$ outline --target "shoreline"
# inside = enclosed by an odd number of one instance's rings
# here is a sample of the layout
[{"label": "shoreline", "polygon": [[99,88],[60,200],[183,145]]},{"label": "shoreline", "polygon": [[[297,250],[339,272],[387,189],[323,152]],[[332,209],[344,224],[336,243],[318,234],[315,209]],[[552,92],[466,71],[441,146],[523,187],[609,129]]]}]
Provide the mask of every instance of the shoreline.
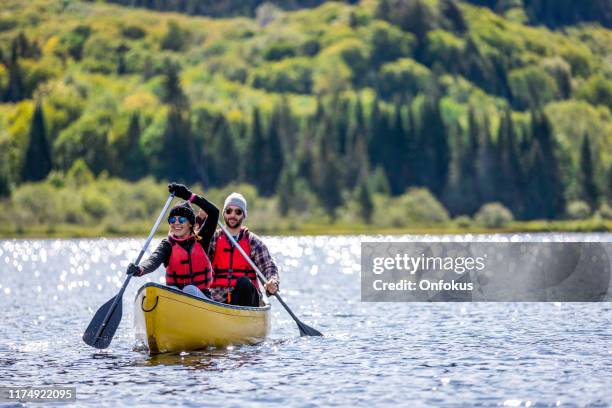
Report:
[{"label": "shoreline", "polygon": [[[279,226],[269,227],[253,226],[252,230],[259,235],[272,236],[303,236],[326,235],[421,235],[486,234],[537,233],[555,232],[586,233],[601,233],[612,232],[612,220],[591,219],[577,221],[573,220],[551,221],[542,220],[519,222],[514,222],[504,227],[498,228],[488,228],[477,226],[438,225],[402,227],[380,227],[364,224],[311,224],[305,223],[298,226],[283,227]],[[85,226],[65,225],[57,225],[18,230],[14,229],[0,229],[0,239],[11,239],[80,238],[110,238],[147,236],[150,230],[134,226],[121,229],[110,229],[99,226],[95,228]],[[164,236],[165,232],[161,228],[155,236]]]}]

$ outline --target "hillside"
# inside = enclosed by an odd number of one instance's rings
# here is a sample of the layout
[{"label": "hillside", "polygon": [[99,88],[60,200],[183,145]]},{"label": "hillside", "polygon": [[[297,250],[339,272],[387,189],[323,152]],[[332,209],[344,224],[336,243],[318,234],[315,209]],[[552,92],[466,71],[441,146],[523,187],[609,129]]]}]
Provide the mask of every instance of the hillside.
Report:
[{"label": "hillside", "polygon": [[569,203],[586,203],[589,214],[612,200],[612,39],[606,2],[597,2],[553,16],[542,11],[546,2],[526,1],[503,9],[494,1],[394,0],[325,3],[317,7],[287,11],[268,3],[238,13],[248,17],[210,18],[96,2],[36,0],[28,2],[5,0],[0,18],[0,195],[13,196],[24,182],[91,171],[93,175],[135,181],[147,176],[202,184],[206,189],[244,182],[254,185],[262,196],[275,198],[282,214],[311,212],[320,207],[328,215],[357,202],[352,214],[369,222],[373,209],[415,187],[427,188],[452,216],[474,214],[484,203],[500,202],[518,219],[567,218]]}]

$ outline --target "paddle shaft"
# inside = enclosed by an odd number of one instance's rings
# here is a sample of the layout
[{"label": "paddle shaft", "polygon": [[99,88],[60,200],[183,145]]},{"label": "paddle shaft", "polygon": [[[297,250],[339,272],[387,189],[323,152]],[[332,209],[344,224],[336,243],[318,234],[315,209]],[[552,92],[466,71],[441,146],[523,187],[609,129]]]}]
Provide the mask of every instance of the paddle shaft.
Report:
[{"label": "paddle shaft", "polygon": [[[135,265],[138,265],[145,253],[161,222],[163,216],[168,209],[174,197],[174,193],[171,193],[168,198],[149,235],[144,245],[135,261]],[[115,297],[113,302],[106,315],[102,323],[98,329],[94,338],[94,339],[98,339],[100,335],[103,331],[118,303],[118,302],[122,300],[122,296],[132,276],[133,275],[129,274],[123,284],[119,292]]]},{"label": "paddle shaft", "polygon": [[[267,282],[267,280],[263,274],[255,264],[245,252],[242,247],[238,244],[232,235],[220,221],[218,221],[218,224],[232,244],[241,254],[244,258],[256,272],[257,276],[264,286]],[[273,294],[286,310],[298,325],[304,325],[294,314],[288,306],[283,300],[277,292]]]},{"label": "paddle shaft", "polygon": [[267,284],[267,279],[243,249],[236,241],[234,238],[224,225],[218,220],[218,225],[223,231],[234,247],[240,252],[243,257],[255,271],[259,279],[263,285]]}]

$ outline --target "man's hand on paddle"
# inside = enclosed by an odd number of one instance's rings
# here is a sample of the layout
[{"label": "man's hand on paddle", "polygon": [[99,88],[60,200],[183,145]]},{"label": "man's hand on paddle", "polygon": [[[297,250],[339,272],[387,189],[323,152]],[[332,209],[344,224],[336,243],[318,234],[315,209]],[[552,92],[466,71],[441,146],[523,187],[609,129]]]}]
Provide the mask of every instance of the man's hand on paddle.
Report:
[{"label": "man's hand on paddle", "polygon": [[278,290],[278,283],[276,279],[271,279],[263,286],[270,295],[274,295]]}]

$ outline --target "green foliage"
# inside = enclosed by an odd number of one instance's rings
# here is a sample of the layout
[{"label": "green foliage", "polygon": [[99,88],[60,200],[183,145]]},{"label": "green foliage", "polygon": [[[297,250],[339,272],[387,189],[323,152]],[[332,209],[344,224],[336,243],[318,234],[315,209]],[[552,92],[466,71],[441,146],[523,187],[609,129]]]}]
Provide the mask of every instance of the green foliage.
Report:
[{"label": "green foliage", "polygon": [[513,214],[505,207],[499,203],[489,203],[482,206],[478,212],[475,215],[474,219],[476,223],[487,228],[501,228],[513,221]]},{"label": "green foliage", "polygon": [[141,27],[136,25],[128,25],[126,26],[121,28],[121,33],[125,38],[133,40],[138,40],[143,38],[147,35],[146,34],[145,30]]},{"label": "green foliage", "polygon": [[570,97],[572,93],[572,84],[571,67],[562,57],[558,57],[547,59],[542,61],[542,65],[546,72],[554,78],[561,98],[566,99]]},{"label": "green foliage", "polygon": [[453,221],[457,227],[464,229],[466,228],[470,228],[472,225],[472,221],[470,217],[463,215],[462,216],[456,217]]},{"label": "green foliage", "polygon": [[307,59],[303,58],[287,59],[277,63],[264,66],[254,72],[251,82],[255,88],[261,88],[273,92],[311,93],[312,87],[312,70],[311,65]]},{"label": "green foliage", "polygon": [[558,96],[559,92],[555,79],[548,74],[542,68],[535,66],[531,66],[511,71],[508,78],[514,105],[519,109],[537,108],[553,100]]},{"label": "green foliage", "polygon": [[[370,62],[374,68],[378,67],[386,62],[393,61],[399,58],[411,56],[416,40],[413,35],[402,32],[399,28],[383,22],[376,22],[371,25],[369,42],[371,47]],[[352,67],[352,61],[345,59],[347,63]]]},{"label": "green foliage", "polygon": [[608,220],[612,220],[612,207],[607,203],[602,203],[597,212],[598,215],[602,218]]},{"label": "green foliage", "polygon": [[86,188],[82,193],[82,202],[83,210],[90,216],[95,219],[102,219],[112,212],[112,202],[110,198],[93,187],[91,188]]},{"label": "green foliage", "polygon": [[40,183],[42,184],[25,184],[15,191],[11,199],[14,204],[18,224],[24,226],[33,224],[36,225],[53,225],[58,223],[61,218],[60,212],[61,208],[61,204],[55,194],[55,190],[48,184]]},{"label": "green foliage", "polygon": [[378,91],[381,96],[388,98],[398,94],[410,94],[415,95],[420,92],[425,92],[431,87],[432,75],[428,68],[411,59],[403,58],[394,62],[385,64],[381,67],[378,82]]},{"label": "green foliage", "polygon": [[581,183],[583,187],[582,196],[584,200],[588,203],[591,208],[595,208],[597,202],[599,197],[599,189],[595,181],[595,171],[596,163],[591,150],[590,143],[588,135],[585,135],[582,144],[580,161],[581,179]]},{"label": "green foliage", "polygon": [[262,52],[262,55],[265,60],[272,61],[276,61],[296,56],[297,54],[297,50],[295,45],[289,41],[285,40],[282,40],[268,45]]},{"label": "green foliage", "polygon": [[357,187],[355,195],[356,195],[356,200],[359,205],[359,214],[363,221],[367,223],[371,223],[374,210],[374,204],[372,194],[366,179],[364,177]]},{"label": "green foliage", "polygon": [[91,34],[92,30],[88,25],[82,25],[79,25],[69,32],[65,33],[60,39],[60,43],[63,50],[70,56],[77,61],[81,59],[84,46],[85,43]]},{"label": "green foliage", "polygon": [[376,219],[387,220],[393,225],[397,227],[411,225],[429,225],[442,224],[448,222],[450,218],[448,213],[441,203],[427,190],[422,188],[412,188],[402,195],[396,198],[389,200],[382,205],[379,204],[376,209]]},{"label": "green foliage", "polygon": [[581,99],[585,100],[594,105],[602,105],[607,106],[612,113],[612,80],[607,79],[600,75],[596,75],[589,78],[577,91],[576,96]]},{"label": "green foliage", "polygon": [[[331,46],[324,49],[319,56],[321,63],[320,68],[316,71],[320,72],[328,66],[332,71],[339,71],[343,68],[346,67],[349,74],[347,76],[355,83],[361,83],[368,70],[368,51],[364,43],[354,38],[341,40]],[[341,80],[332,76],[330,79],[335,80]],[[334,91],[333,87],[326,92]]]},{"label": "green foliage", "polygon": [[160,45],[162,50],[179,51],[185,49],[190,39],[190,34],[187,30],[182,27],[175,21],[169,21],[167,25],[167,30],[161,41]]},{"label": "green foliage", "polygon": [[83,68],[89,71],[96,73],[109,74],[114,73],[117,69],[118,60],[121,54],[117,53],[118,47],[111,38],[101,35],[93,34],[87,41],[83,49],[82,54],[83,61],[82,64]]},{"label": "green foliage", "polygon": [[449,32],[441,30],[435,30],[428,33],[426,39],[426,46],[423,58],[428,64],[432,65],[436,63],[453,73],[457,70],[457,63],[460,58],[465,45],[463,40]]},{"label": "green foliage", "polygon": [[112,124],[114,113],[112,110],[105,110],[101,109],[82,116],[59,134],[59,136],[54,143],[53,149],[56,162],[60,169],[64,170],[68,170],[76,160],[82,158],[90,169],[96,174],[108,167],[110,158],[107,135]]},{"label": "green foliage", "polygon": [[77,186],[84,186],[89,184],[93,182],[95,178],[93,174],[89,169],[87,165],[83,159],[77,159],[74,163],[70,168],[66,174],[66,179],[71,183]]},{"label": "green foliage", "polygon": [[[250,2],[158,2],[151,7],[191,14],[235,12],[257,17],[226,20],[193,18],[92,2],[65,7],[46,0],[16,2],[0,22],[0,195],[13,194],[25,179],[44,177],[49,168],[45,153],[32,148],[44,137],[51,147],[52,174],[45,183],[56,189],[60,207],[72,208],[56,222],[93,222],[94,218],[119,234],[108,217],[120,210],[114,203],[129,200],[129,191],[114,176],[137,181],[150,174],[160,180],[175,178],[213,188],[248,181],[255,185],[263,213],[280,210],[299,218],[343,209],[349,222],[367,220],[370,196],[375,215],[381,203],[392,200],[411,187],[426,187],[454,215],[475,213],[485,202],[500,202],[521,219],[561,217],[567,200],[584,199],[594,207],[612,196],[612,125],[610,71],[610,30],[601,26],[585,25],[556,30],[524,25],[525,18],[557,27],[560,21],[582,21],[602,3],[574,5],[563,2],[543,14],[534,7],[536,0],[472,1],[489,7],[496,13],[470,6],[466,0],[387,0],[344,3],[313,0],[299,5],[323,5],[313,10],[290,11],[297,3],[280,0],[257,8]],[[96,188],[70,203],[64,186],[91,184],[97,175]],[[128,213],[139,219],[153,209],[133,199]],[[590,161],[581,146],[585,133],[589,135]],[[30,25],[30,16],[38,15],[45,9],[45,17]],[[111,205],[95,198],[97,194],[111,197]],[[37,164],[44,164],[44,171],[34,171]],[[395,223],[403,224],[401,210]],[[33,115],[37,105],[44,114]]]},{"label": "green foliage", "polygon": [[573,201],[569,203],[566,210],[568,218],[573,219],[585,219],[589,217],[591,213],[591,209],[588,203],[581,201]]}]

